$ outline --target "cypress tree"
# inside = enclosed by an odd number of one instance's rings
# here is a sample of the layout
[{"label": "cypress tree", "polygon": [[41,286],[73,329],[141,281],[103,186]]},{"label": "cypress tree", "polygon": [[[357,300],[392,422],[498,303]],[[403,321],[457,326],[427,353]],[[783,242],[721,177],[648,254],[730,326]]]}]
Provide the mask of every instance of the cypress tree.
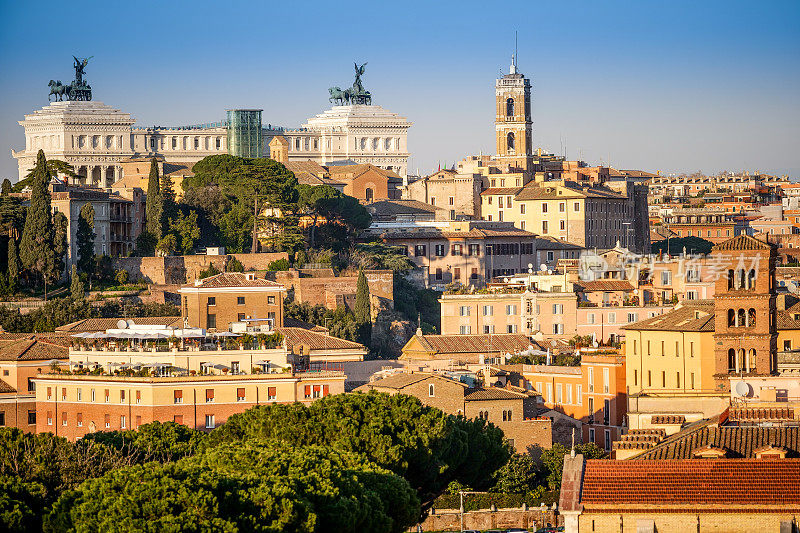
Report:
[{"label": "cypress tree", "polygon": [[165,174],[161,176],[160,186],[161,208],[162,209],[161,220],[162,236],[170,231],[170,226],[172,221],[177,215],[176,196],[171,178]]},{"label": "cypress tree", "polygon": [[57,282],[63,278],[66,266],[65,261],[68,249],[68,221],[65,215],[61,212],[55,212],[52,220],[53,228],[53,262],[50,274],[53,280]]},{"label": "cypress tree", "polygon": [[79,215],[77,233],[76,237],[77,241],[77,250],[78,256],[77,265],[80,270],[88,274],[91,270],[93,266],[95,233],[94,232],[94,223],[95,211],[91,203],[86,203],[81,208]]},{"label": "cypress tree", "polygon": [[0,190],[0,194],[3,196],[8,196],[8,195],[12,190],[12,185],[9,179],[7,178],[3,180],[1,189]]},{"label": "cypress tree", "polygon": [[370,294],[366,277],[362,269],[358,275],[356,292],[355,307],[354,312],[357,324],[364,324],[371,323],[371,317]]},{"label": "cypress tree", "polygon": [[51,213],[51,197],[48,187],[50,178],[43,149],[38,151],[36,165],[33,171],[34,176],[30,204],[27,212],[20,245],[20,257],[23,267],[31,271],[44,280],[46,290],[48,269],[55,264],[53,244],[53,227]]},{"label": "cypress tree", "polygon": [[157,242],[162,238],[162,227],[164,206],[159,184],[159,179],[157,162],[154,156],[151,161],[146,198],[146,230],[153,240]]},{"label": "cypress tree", "polygon": [[8,289],[10,294],[16,293],[18,286],[18,282],[21,265],[19,258],[17,246],[14,239],[10,237],[8,248]]},{"label": "cypress tree", "polygon": [[79,275],[77,265],[73,264],[71,268],[71,282],[70,289],[73,300],[82,300],[85,296],[85,287]]}]

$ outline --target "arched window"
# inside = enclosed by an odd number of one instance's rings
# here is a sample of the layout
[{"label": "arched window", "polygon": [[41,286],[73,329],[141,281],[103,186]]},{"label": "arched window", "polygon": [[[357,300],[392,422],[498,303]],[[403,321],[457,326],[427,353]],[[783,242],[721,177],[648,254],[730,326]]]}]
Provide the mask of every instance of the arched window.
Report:
[{"label": "arched window", "polygon": [[515,137],[513,132],[511,132],[507,134],[507,151],[513,153],[515,150]]},{"label": "arched window", "polygon": [[750,308],[748,311],[747,324],[748,327],[755,327],[756,323],[756,312],[754,308]]},{"label": "arched window", "polygon": [[514,115],[515,108],[514,99],[509,97],[506,101],[506,115],[510,117]]},{"label": "arched window", "polygon": [[737,272],[737,289],[744,289],[745,287],[745,270],[740,268]]},{"label": "arched window", "polygon": [[734,272],[732,269],[728,270],[728,290],[733,290],[734,288]]},{"label": "arched window", "polygon": [[507,411],[503,410],[502,413],[502,419],[503,421],[507,421]]},{"label": "arched window", "polygon": [[508,421],[512,421],[512,410],[508,410]]},{"label": "arched window", "polygon": [[735,326],[736,314],[734,309],[729,309],[728,312],[728,325],[729,327],[733,327]]},{"label": "arched window", "polygon": [[434,393],[435,389],[434,388],[434,384],[429,384],[429,395],[430,397],[434,397]]},{"label": "arched window", "polygon": [[728,371],[733,373],[736,369],[736,353],[735,349],[732,348],[728,350]]},{"label": "arched window", "polygon": [[743,369],[746,356],[746,352],[744,348],[740,348],[742,349],[739,349],[738,357],[736,369],[737,373]]},{"label": "arched window", "polygon": [[751,269],[748,274],[748,284],[747,282],[748,287],[746,288],[751,289],[751,290],[755,288],[755,278],[756,274],[755,269]]},{"label": "arched window", "polygon": [[374,198],[374,192],[372,188],[366,188],[365,193],[365,198],[367,202],[372,202]]},{"label": "arched window", "polygon": [[756,349],[750,349],[748,359],[746,362],[745,368],[748,373],[755,370],[756,362]]},{"label": "arched window", "polygon": [[746,324],[745,310],[740,308],[737,313],[737,324],[736,322],[737,327],[744,327]]}]

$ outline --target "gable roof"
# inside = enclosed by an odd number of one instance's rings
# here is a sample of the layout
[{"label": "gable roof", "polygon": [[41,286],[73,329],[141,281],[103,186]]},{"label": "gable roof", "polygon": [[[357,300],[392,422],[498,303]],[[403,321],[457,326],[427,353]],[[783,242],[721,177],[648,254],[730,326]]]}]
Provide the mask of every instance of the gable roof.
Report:
[{"label": "gable roof", "polygon": [[487,388],[481,388],[469,389],[464,396],[465,401],[476,401],[499,400],[517,400],[525,398],[530,395],[526,393],[497,387],[491,387]]},{"label": "gable roof", "polygon": [[214,288],[258,287],[267,288],[284,288],[282,285],[276,282],[253,276],[247,276],[251,273],[233,272],[227,272],[214,275],[197,281],[192,285],[186,285],[181,288],[197,288],[201,289]]},{"label": "gable roof", "polygon": [[678,331],[715,332],[715,317],[713,300],[696,300],[691,304],[685,304],[661,315],[642,320],[622,327],[622,329],[629,330]]},{"label": "gable roof", "polygon": [[308,345],[311,350],[363,350],[366,354],[366,348],[362,344],[321,333],[298,327],[280,327],[275,330],[283,335],[288,346]]},{"label": "gable roof", "polygon": [[635,459],[659,460],[672,459],[691,459],[695,450],[706,446],[727,449],[729,458],[755,458],[755,451],[769,444],[787,449],[787,457],[800,457],[800,427],[714,426],[705,424],[687,428],[671,436],[635,457]]},{"label": "gable roof", "polygon": [[624,291],[629,292],[634,290],[634,288],[629,281],[622,280],[596,280],[594,281],[590,281],[575,283],[575,285],[579,285],[584,291]]},{"label": "gable roof", "polygon": [[17,338],[4,335],[0,336],[0,361],[45,361],[53,359],[68,359],[68,354],[72,339],[66,336],[24,334],[26,336]]},{"label": "gable roof", "polygon": [[359,390],[367,390],[375,387],[399,390],[419,382],[429,379],[445,380],[449,383],[456,384],[466,388],[465,384],[435,373],[425,372],[417,372],[409,373],[401,372],[368,383]]},{"label": "gable roof", "polygon": [[624,505],[767,505],[771,506],[800,504],[800,493],[797,489],[797,481],[800,477],[800,459],[687,459],[683,460],[588,460],[585,467],[580,501],[587,510],[597,506]]},{"label": "gable roof", "polygon": [[[115,318],[92,318],[84,319],[69,323],[55,328],[56,332],[66,332],[70,333],[89,332],[99,332],[117,327],[117,322],[123,318],[119,317]],[[181,327],[183,322],[181,316],[169,316],[167,317],[141,317],[129,319],[138,325],[164,325],[170,327]]]},{"label": "gable roof", "polygon": [[416,340],[423,350],[434,353],[467,353],[471,354],[521,351],[526,349],[534,343],[524,334],[503,334],[481,335],[451,334],[453,335],[414,335],[403,348],[404,352],[409,345]]},{"label": "gable roof", "polygon": [[728,240],[727,240],[712,247],[712,252],[717,251],[734,251],[757,250],[768,250],[775,249],[776,245],[771,243],[765,242],[745,234],[741,234]]}]

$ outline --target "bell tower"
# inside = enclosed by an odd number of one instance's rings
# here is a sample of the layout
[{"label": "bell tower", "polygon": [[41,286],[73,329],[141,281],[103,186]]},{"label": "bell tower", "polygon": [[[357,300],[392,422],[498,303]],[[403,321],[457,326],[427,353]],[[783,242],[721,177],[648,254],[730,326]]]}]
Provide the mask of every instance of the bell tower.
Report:
[{"label": "bell tower", "polygon": [[496,81],[496,137],[497,157],[501,162],[509,164],[525,171],[531,171],[533,162],[532,145],[531,92],[530,80],[517,71],[516,57],[512,54],[512,61],[508,73]]},{"label": "bell tower", "polygon": [[715,331],[714,335],[715,367],[714,378],[717,390],[730,391],[729,375],[757,376],[774,374],[777,368],[777,326],[775,274],[776,245],[742,234],[713,247],[711,257],[719,268],[715,288]]}]

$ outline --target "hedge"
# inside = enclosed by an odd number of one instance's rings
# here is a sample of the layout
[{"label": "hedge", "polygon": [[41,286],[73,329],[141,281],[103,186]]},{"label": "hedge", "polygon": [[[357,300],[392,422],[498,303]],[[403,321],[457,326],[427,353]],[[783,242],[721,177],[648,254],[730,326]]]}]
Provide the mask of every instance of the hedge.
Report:
[{"label": "hedge", "polygon": [[[521,508],[523,503],[527,503],[530,508],[538,507],[543,503],[547,505],[551,505],[556,502],[559,496],[559,491],[547,491],[539,498],[523,494],[483,493],[464,495],[464,507],[465,511],[471,511],[483,509],[488,509],[493,505],[497,508]],[[460,509],[460,494],[443,494],[434,501],[433,509]]]}]

